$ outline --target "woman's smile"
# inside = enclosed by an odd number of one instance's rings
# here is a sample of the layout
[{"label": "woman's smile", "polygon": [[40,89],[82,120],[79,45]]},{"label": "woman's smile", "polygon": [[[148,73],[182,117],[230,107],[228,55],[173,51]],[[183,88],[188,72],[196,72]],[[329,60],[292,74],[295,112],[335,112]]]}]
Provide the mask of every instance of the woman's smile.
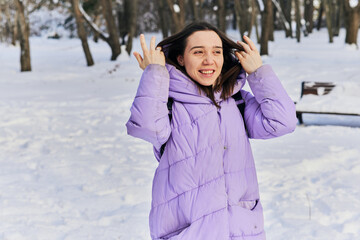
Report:
[{"label": "woman's smile", "polygon": [[182,66],[184,66],[187,73],[191,78],[193,80],[204,86],[210,86],[214,84],[218,78],[221,73],[222,68],[224,59],[223,56],[222,42],[219,36],[213,31],[197,31],[188,37],[186,47],[183,56],[179,55],[178,58],[178,63]]}]

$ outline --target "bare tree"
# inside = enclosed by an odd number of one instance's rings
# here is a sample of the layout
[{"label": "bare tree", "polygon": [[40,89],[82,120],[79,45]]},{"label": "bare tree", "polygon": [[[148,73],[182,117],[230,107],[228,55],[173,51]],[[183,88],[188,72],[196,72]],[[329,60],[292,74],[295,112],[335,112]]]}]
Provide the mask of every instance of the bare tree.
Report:
[{"label": "bare tree", "polygon": [[329,42],[332,43],[333,43],[333,32],[332,17],[334,13],[332,0],[323,0],[323,4],[325,11],[326,19],[326,23],[328,31],[329,37]]},{"label": "bare tree", "polygon": [[87,66],[91,66],[95,64],[94,63],[90,50],[87,40],[87,36],[86,31],[84,25],[83,19],[79,8],[79,0],[71,0],[72,5],[73,9],[74,16],[76,20],[77,28],[77,32],[82,44],[83,50],[84,51],[87,63]]},{"label": "bare tree", "polygon": [[166,0],[167,3],[170,10],[174,26],[172,29],[172,33],[174,33],[180,31],[185,25],[185,0],[178,0],[176,4],[174,0]]},{"label": "bare tree", "polygon": [[252,15],[256,13],[250,9],[254,6],[253,1],[245,0],[234,0],[234,5],[236,16],[238,26],[240,33],[241,39],[245,34],[249,36],[251,35],[251,31],[254,23],[254,18],[255,17]]},{"label": "bare tree", "polygon": [[[204,0],[189,0],[190,7],[192,15],[193,16],[192,20],[197,21],[203,20],[203,15],[202,6],[204,2]],[[226,0],[225,1],[226,3]]]},{"label": "bare tree", "polygon": [[272,0],[263,0],[264,6],[264,8],[261,14],[262,22],[261,35],[260,50],[260,54],[263,55],[268,55],[268,44],[270,32],[270,26],[268,25],[273,23],[272,19],[272,15],[271,12],[273,11],[272,6]]},{"label": "bare tree", "polygon": [[157,9],[158,9],[159,20],[159,24],[162,32],[163,38],[165,38],[169,36],[170,24],[168,12],[168,6],[166,2],[166,0],[156,0]]},{"label": "bare tree", "polygon": [[217,10],[217,17],[218,27],[221,31],[225,33],[226,31],[226,1],[224,0],[217,0],[218,9]]},{"label": "bare tree", "polygon": [[[0,28],[2,28],[2,36],[4,41],[11,42],[11,44],[15,46],[16,42],[16,32],[17,26],[16,21],[12,21],[12,17],[10,12],[10,4],[14,5],[12,7],[16,9],[17,8],[14,4],[12,1],[12,3],[8,0],[0,0],[0,14],[3,18],[3,22],[5,22],[6,23],[2,26]],[[15,17],[13,16],[14,19],[17,19],[17,11],[15,14],[16,15]]]},{"label": "bare tree", "polygon": [[286,28],[286,37],[292,37],[292,26],[291,22],[292,20],[291,18],[292,2],[291,0],[280,0],[280,5],[285,18],[287,23],[288,28]]},{"label": "bare tree", "polygon": [[305,0],[304,3],[304,11],[305,29],[305,33],[306,37],[309,33],[312,33],[312,30],[314,26],[313,20],[313,16],[314,8],[313,0]]},{"label": "bare tree", "polygon": [[101,0],[101,2],[103,13],[106,23],[108,34],[109,32],[108,43],[112,51],[111,61],[112,60],[116,60],[116,59],[121,52],[119,38],[115,21],[112,10],[112,1],[110,0]]},{"label": "bare tree", "polygon": [[300,4],[299,0],[294,0],[295,11],[296,27],[296,36],[297,42],[300,42],[301,34],[301,17],[300,8]]},{"label": "bare tree", "polygon": [[111,60],[116,60],[116,58],[120,55],[121,51],[119,38],[116,25],[115,22],[112,12],[111,0],[101,0],[101,4],[103,12],[104,17],[106,22],[107,29],[109,33],[108,35],[100,30],[98,26],[94,23],[88,14],[87,14],[80,3],[79,8],[79,9],[82,15],[82,16],[86,22],[94,32],[98,34],[100,38],[106,42],[107,42],[110,47],[112,53],[111,58]]},{"label": "bare tree", "polygon": [[19,31],[19,36],[21,52],[20,57],[21,69],[22,73],[24,71],[31,71],[31,64],[30,51],[29,34],[30,30],[29,29],[29,25],[25,15],[25,11],[23,3],[21,0],[15,0],[17,7],[18,16],[17,23]]},{"label": "bare tree", "polygon": [[334,0],[334,8],[333,25],[333,32],[334,36],[339,36],[340,29],[341,25],[341,22],[343,14],[343,8],[342,1],[344,0]]},{"label": "bare tree", "polygon": [[357,46],[357,38],[359,26],[360,16],[360,2],[358,2],[356,6],[351,6],[350,4],[350,0],[344,0],[344,11],[346,18],[345,17],[346,35],[345,42],[349,44],[356,44]]},{"label": "bare tree", "polygon": [[317,30],[319,31],[321,27],[322,23],[322,18],[324,10],[324,0],[321,0],[320,6],[318,10],[317,26]]},{"label": "bare tree", "polygon": [[125,12],[127,13],[128,23],[127,29],[128,35],[126,47],[126,50],[129,55],[131,54],[133,38],[135,34],[136,28],[137,7],[137,0],[125,0]]}]

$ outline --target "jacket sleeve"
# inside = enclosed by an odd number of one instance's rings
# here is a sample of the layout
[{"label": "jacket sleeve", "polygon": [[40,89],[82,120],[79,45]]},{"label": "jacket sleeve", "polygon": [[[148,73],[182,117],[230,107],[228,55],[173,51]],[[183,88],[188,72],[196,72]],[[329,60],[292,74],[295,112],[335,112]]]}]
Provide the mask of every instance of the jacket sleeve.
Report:
[{"label": "jacket sleeve", "polygon": [[278,78],[272,69],[270,65],[263,65],[253,73],[249,75],[247,79],[254,96],[250,93],[242,90],[242,95],[245,101],[245,121],[249,137],[259,139],[266,139],[284,135],[294,131],[297,123],[295,105],[286,92]]},{"label": "jacket sleeve", "polygon": [[163,66],[156,64],[150,64],[144,71],[141,78],[134,101],[130,110],[131,112],[130,118],[126,124],[128,134],[135,137],[143,139],[153,144],[154,148],[159,150],[162,145],[166,142],[170,135],[171,130],[170,127],[167,104],[169,92],[169,74],[165,66]]}]

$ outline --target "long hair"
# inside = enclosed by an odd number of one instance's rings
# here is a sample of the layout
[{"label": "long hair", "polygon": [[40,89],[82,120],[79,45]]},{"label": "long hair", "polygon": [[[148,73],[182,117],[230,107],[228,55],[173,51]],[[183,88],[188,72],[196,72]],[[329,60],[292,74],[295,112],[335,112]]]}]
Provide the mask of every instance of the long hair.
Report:
[{"label": "long hair", "polygon": [[236,43],[226,36],[226,34],[217,29],[217,28],[206,22],[193,22],[185,27],[183,30],[161,41],[157,46],[162,48],[166,58],[166,62],[174,66],[191,79],[189,75],[186,72],[185,67],[180,65],[177,60],[178,55],[183,56],[186,46],[188,37],[195,32],[200,31],[214,31],[220,38],[222,42],[224,63],[219,77],[213,86],[203,86],[192,79],[195,84],[208,96],[217,107],[219,107],[215,100],[214,93],[221,91],[221,98],[225,100],[231,96],[239,74],[240,74],[242,68],[234,54],[235,51],[244,51],[243,47]]}]

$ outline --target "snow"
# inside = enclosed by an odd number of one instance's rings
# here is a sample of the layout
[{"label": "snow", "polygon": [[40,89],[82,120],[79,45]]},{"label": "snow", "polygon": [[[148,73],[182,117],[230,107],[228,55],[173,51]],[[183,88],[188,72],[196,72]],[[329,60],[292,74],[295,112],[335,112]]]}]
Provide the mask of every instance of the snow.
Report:
[{"label": "snow", "polygon": [[360,94],[359,96],[360,88],[360,77],[359,81],[349,82],[343,80],[339,83],[331,90],[329,94],[323,95],[325,90],[324,88],[318,88],[318,95],[307,95],[303,96],[301,100],[298,101],[296,105],[296,109],[300,111],[323,112],[336,112],[358,114],[360,115],[360,104],[353,104],[360,101]]},{"label": "snow", "polygon": [[180,13],[181,9],[180,11],[180,6],[178,4],[174,4],[173,7],[175,13]]},{"label": "snow", "polygon": [[[122,52],[117,61],[109,61],[111,52],[107,44],[101,41],[97,44],[89,42],[96,66],[87,67],[79,39],[66,39],[56,40],[34,37],[30,39],[33,72],[19,73],[19,47],[0,44],[0,185],[0,240],[79,239],[149,239],[148,216],[150,208],[152,179],[157,163],[152,153],[152,147],[144,141],[126,135],[125,124],[130,114],[129,110],[142,72],[135,59]],[[251,141],[257,168],[265,219],[267,239],[348,240],[358,239],[360,235],[360,163],[360,118],[304,115],[305,125],[298,125],[294,133],[276,139]],[[344,31],[335,39],[333,44],[329,44],[326,29],[301,39],[300,45],[295,39],[284,39],[284,32],[277,32],[275,36],[276,42],[269,44],[270,54],[263,58],[264,63],[271,64],[293,100],[299,101],[301,82],[305,80],[342,83],[341,94],[353,90],[355,97],[358,92],[360,71],[359,67],[360,57],[359,50],[344,45]],[[343,110],[354,107],[354,100],[345,100]],[[134,50],[140,51],[140,45],[137,38],[134,44]],[[230,32],[231,36],[238,37],[238,32]],[[152,34],[145,34],[148,43]],[[162,35],[156,34],[158,42]]]},{"label": "snow", "polygon": [[358,3],[358,0],[351,0],[349,1],[350,7],[354,8],[357,7]]}]

